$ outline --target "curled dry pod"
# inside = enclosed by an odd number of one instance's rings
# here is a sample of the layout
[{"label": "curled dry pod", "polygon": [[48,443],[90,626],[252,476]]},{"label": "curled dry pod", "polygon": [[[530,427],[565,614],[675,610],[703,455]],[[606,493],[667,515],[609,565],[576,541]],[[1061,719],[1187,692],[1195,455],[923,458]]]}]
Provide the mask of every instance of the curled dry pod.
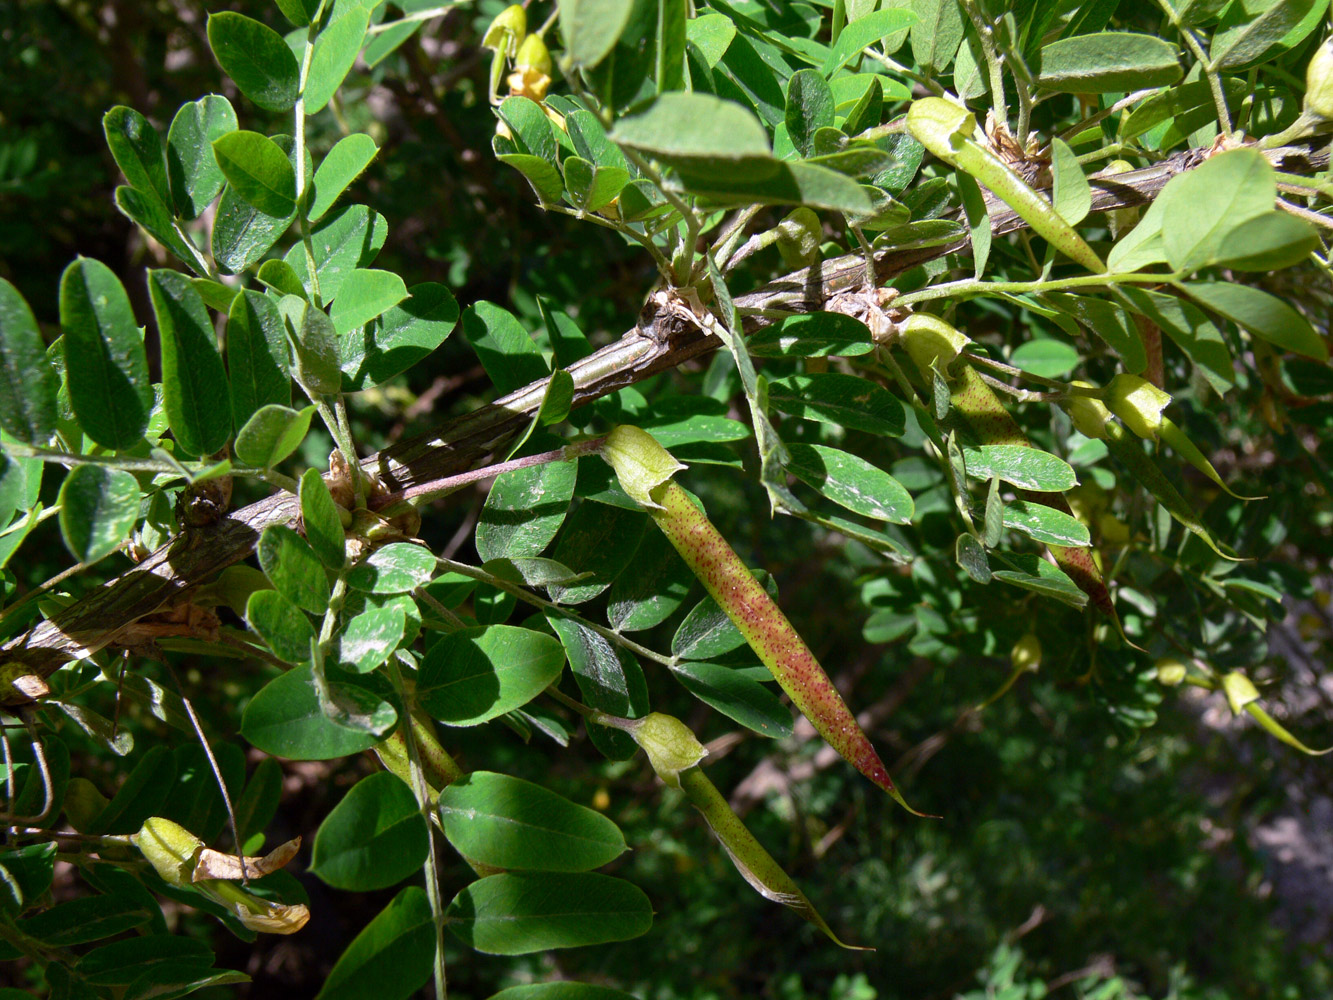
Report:
[{"label": "curled dry pod", "polygon": [[906,804],[875,749],[823,669],[791,623],[700,508],[671,477],[682,466],[646,431],[623,425],[610,432],[600,454],[614,468],[623,490],[645,507],[689,567],[736,626],[796,706],[831,747],[912,813],[922,815]]},{"label": "curled dry pod", "polygon": [[1064,220],[1050,203],[1030,187],[1002,160],[972,137],[976,127],[975,117],[963,107],[942,98],[928,97],[915,101],[907,113],[906,130],[939,159],[970,175],[1004,201],[1040,235],[1060,251],[1095,273],[1107,271],[1105,263],[1069,223]]}]

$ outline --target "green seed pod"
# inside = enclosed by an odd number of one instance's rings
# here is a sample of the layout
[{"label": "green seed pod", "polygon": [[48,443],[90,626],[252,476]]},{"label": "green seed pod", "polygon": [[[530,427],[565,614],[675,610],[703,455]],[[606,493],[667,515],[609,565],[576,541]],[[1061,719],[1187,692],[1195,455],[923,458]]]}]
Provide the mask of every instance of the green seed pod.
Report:
[{"label": "green seed pod", "polygon": [[1156,441],[1163,424],[1162,410],[1172,401],[1172,397],[1166,392],[1139,376],[1121,372],[1107,384],[1104,398],[1107,408],[1137,435],[1151,441]]},{"label": "green seed pod", "polygon": [[1041,642],[1037,634],[1029,632],[1020,638],[1013,646],[1010,653],[1011,663],[1016,670],[1037,671],[1041,664],[1043,651]]},{"label": "green seed pod", "polygon": [[1177,686],[1184,681],[1188,673],[1188,664],[1176,657],[1165,657],[1156,661],[1154,668],[1157,680],[1165,686]]},{"label": "green seed pod", "polygon": [[1329,38],[1320,45],[1307,66],[1304,111],[1323,119],[1333,119],[1333,38]]},{"label": "green seed pod", "polygon": [[783,262],[786,266],[794,268],[812,264],[817,258],[822,235],[822,224],[814,211],[802,205],[790,213],[776,226],[776,243]]},{"label": "green seed pod", "polygon": [[1222,679],[1222,687],[1233,713],[1237,715],[1252,703],[1258,702],[1260,697],[1258,690],[1250,679],[1240,671],[1234,670],[1224,675]]},{"label": "green seed pod", "polygon": [[669,786],[680,788],[680,773],[697,765],[707,753],[690,729],[673,716],[654,712],[638,720],[630,720],[623,727],[645,752],[655,772]]},{"label": "green seed pod", "polygon": [[[1106,422],[1110,417],[1110,412],[1100,399],[1080,395],[1071,395],[1060,403],[1070,417],[1076,429],[1085,436],[1091,438],[1102,439],[1106,437]],[[1086,381],[1074,381],[1071,385],[1083,388],[1096,388]]]},{"label": "green seed pod", "polygon": [[192,884],[192,877],[199,851],[205,846],[200,839],[175,822],[159,817],[149,817],[133,840],[140,851],[167,883],[178,887]]},{"label": "green seed pod", "polygon": [[521,4],[512,4],[495,17],[484,33],[481,45],[485,48],[512,56],[517,52],[520,43],[526,34],[526,12]]}]

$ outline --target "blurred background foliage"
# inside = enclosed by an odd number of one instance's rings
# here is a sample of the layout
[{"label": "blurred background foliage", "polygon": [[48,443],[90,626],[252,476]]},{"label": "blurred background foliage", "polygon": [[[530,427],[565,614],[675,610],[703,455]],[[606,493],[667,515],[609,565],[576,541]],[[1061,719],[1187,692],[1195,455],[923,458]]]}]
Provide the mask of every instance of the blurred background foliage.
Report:
[{"label": "blurred background foliage", "polygon": [[[608,764],[578,734],[570,755],[517,744],[506,731],[472,730],[461,754],[534,780],[612,815],[635,850],[611,868],[645,888],[660,910],[650,939],[513,960],[451,953],[450,989],[459,1000],[558,972],[631,990],[646,1000],[1024,998],[1232,1000],[1333,995],[1333,794],[1327,766],[1289,751],[1196,689],[1162,690],[1151,677],[1110,670],[1124,689],[1096,696],[1062,642],[1084,629],[1080,615],[992,588],[967,587],[956,616],[945,593],[959,586],[921,572],[887,577],[869,552],[790,519],[769,521],[759,489],[691,480],[724,532],[777,576],[785,605],[834,675],[855,680],[858,702],[877,714],[871,733],[915,804],[943,819],[911,820],[805,734],[774,745],[740,737],[666,678],[650,675],[654,707],[679,714],[713,745],[709,776],[747,809],[747,820],[843,936],[877,951],[846,953],[744,889],[704,826],[676,792],[661,789],[642,760]],[[438,18],[373,69],[359,66],[344,88],[338,114],[382,145],[358,195],[391,220],[380,267],[450,285],[462,305],[489,298],[540,330],[539,299],[570,312],[599,344],[629,327],[652,280],[651,263],[609,232],[537,210],[521,176],[494,163],[481,31],[503,4],[487,0]],[[203,31],[209,10],[236,9],[282,28],[270,2],[13,0],[0,6],[0,274],[17,285],[44,324],[55,324],[57,275],[79,252],[110,264],[147,317],[142,267],[163,263],[110,204],[117,173],[102,136],[101,115],[115,103],[132,105],[163,129],[179,104],[228,84],[213,64]],[[1242,382],[1230,415],[1254,446],[1238,465],[1276,499],[1247,508],[1246,531],[1275,547],[1270,582],[1287,595],[1286,618],[1260,629],[1199,607],[1168,579],[1139,595],[1145,615],[1185,618],[1215,633],[1214,646],[1262,676],[1308,744],[1333,742],[1332,690],[1322,683],[1330,650],[1328,493],[1298,436],[1329,442],[1326,403],[1274,434],[1259,418],[1259,387]],[[180,913],[183,929],[213,938],[220,962],[255,976],[237,997],[309,997],[349,939],[391,894],[335,895],[306,878],[314,916],[303,934],[245,945],[202,916]],[[403,379],[352,399],[358,441],[376,448],[475,406],[489,385],[459,337]],[[312,830],[370,761],[288,765],[272,841]],[[200,712],[226,719],[259,682],[179,661]],[[1038,622],[1047,640],[1044,666],[983,713],[968,713],[1007,678],[1009,645]],[[438,550],[459,533],[480,500],[434,509],[422,533]],[[54,521],[50,547],[31,540],[16,571],[30,587],[60,568]],[[184,738],[130,705],[121,716],[144,748]],[[998,308],[978,339],[1016,342],[1013,317]],[[648,395],[669,393],[674,380],[708,378],[704,363],[639,388]],[[97,774],[99,750],[69,734],[81,775]],[[1216,429],[1201,405],[1186,430],[1202,444]],[[341,134],[327,116],[310,139],[318,154]],[[20,963],[0,975],[30,986]],[[309,463],[329,449],[313,435]],[[1296,270],[1282,278],[1310,294]],[[1039,447],[1051,428],[1032,428]]]}]

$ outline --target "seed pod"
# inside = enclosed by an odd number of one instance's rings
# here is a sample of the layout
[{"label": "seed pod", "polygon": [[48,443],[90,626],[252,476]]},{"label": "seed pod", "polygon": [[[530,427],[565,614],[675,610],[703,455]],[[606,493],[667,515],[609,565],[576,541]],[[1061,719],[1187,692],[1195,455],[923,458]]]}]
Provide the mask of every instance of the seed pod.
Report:
[{"label": "seed pod", "polygon": [[191,878],[199,853],[204,845],[200,839],[175,822],[159,817],[150,817],[144,823],[134,839],[135,844],[167,884],[179,887],[191,885]]},{"label": "seed pod", "polygon": [[[1078,431],[1088,438],[1103,439],[1106,435],[1106,422],[1110,417],[1110,412],[1101,400],[1093,397],[1078,395],[1070,395],[1060,403]],[[1083,388],[1096,388],[1086,381],[1074,381],[1071,385]]]},{"label": "seed pod", "polygon": [[1304,101],[1304,111],[1325,120],[1333,119],[1333,39],[1327,39],[1318,48],[1308,64],[1306,76],[1306,91]]},{"label": "seed pod", "polygon": [[1141,377],[1126,372],[1115,376],[1106,387],[1104,399],[1107,408],[1137,435],[1151,441],[1156,441],[1164,421],[1162,410],[1173,400],[1169,394]]},{"label": "seed pod", "polygon": [[975,117],[963,107],[941,98],[927,97],[914,102],[908,112],[906,122],[907,131],[933,154],[948,164],[969,174],[1004,201],[1040,235],[1054,247],[1095,273],[1104,273],[1107,269],[1105,264],[1073,227],[1061,217],[1052,205],[1030,187],[1002,160],[972,137],[976,129]]},{"label": "seed pod", "polygon": [[1156,679],[1165,686],[1177,686],[1184,681],[1188,673],[1188,664],[1176,657],[1165,657],[1156,661],[1154,668]]},{"label": "seed pod", "polygon": [[526,13],[522,4],[512,4],[495,17],[485,31],[481,44],[485,48],[510,56],[514,55],[526,33]]},{"label": "seed pod", "polygon": [[671,477],[681,466],[653,437],[638,428],[622,426],[610,432],[600,452],[615,471],[624,491],[646,507],[660,528],[805,717],[836,751],[908,810],[921,816],[904,801],[874,748],[823,669],[790,622],[715,527]]},{"label": "seed pod", "polygon": [[675,788],[682,788],[679,775],[683,771],[695,767],[708,753],[691,730],[676,718],[662,713],[653,712],[639,719],[626,719],[597,713],[593,721],[625,731],[644,750],[654,771],[665,784]]},{"label": "seed pod", "polygon": [[1029,632],[1020,638],[1013,646],[1010,653],[1011,663],[1016,670],[1037,671],[1041,664],[1043,651],[1041,642],[1038,636],[1034,633]]}]

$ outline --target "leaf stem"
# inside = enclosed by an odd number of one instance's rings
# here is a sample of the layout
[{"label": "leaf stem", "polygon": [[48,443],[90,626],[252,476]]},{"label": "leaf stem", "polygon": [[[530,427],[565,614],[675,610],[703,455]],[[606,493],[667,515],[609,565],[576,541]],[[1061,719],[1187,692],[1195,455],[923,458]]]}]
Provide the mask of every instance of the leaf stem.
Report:
[{"label": "leaf stem", "polygon": [[1053,291],[1068,288],[1084,288],[1111,285],[1119,283],[1138,284],[1160,284],[1179,280],[1185,276],[1184,272],[1168,274],[1095,274],[1021,282],[991,281],[967,279],[943,283],[908,293],[895,301],[896,307],[945,298],[963,298],[1004,293],[1016,294]]}]

